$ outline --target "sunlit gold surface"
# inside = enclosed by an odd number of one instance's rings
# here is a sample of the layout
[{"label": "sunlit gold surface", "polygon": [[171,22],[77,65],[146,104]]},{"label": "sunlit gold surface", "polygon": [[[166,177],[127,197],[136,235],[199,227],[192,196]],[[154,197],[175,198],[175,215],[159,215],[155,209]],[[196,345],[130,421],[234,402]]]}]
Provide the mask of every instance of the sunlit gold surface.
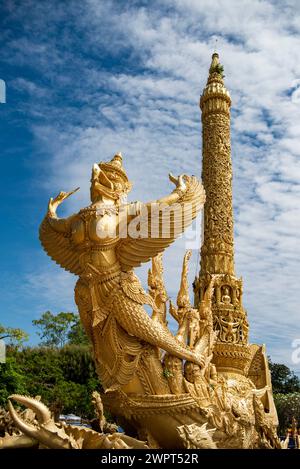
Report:
[{"label": "sunlit gold surface", "polygon": [[[264,347],[248,344],[248,322],[242,303],[242,282],[234,276],[234,262],[230,140],[230,96],[224,85],[217,54],[214,53],[207,84],[200,101],[203,126],[203,181],[206,193],[204,220],[204,241],[201,252],[201,272],[195,283],[195,304],[191,305],[188,282],[188,265],[191,253],[185,252],[176,305],[170,302],[167,309],[168,296],[163,277],[162,253],[187,227],[198,214],[205,202],[204,190],[197,178],[184,175],[169,178],[176,186],[171,194],[156,202],[159,208],[158,215],[153,216],[153,204],[121,203],[131,186],[123,166],[122,155],[117,153],[110,162],[94,164],[91,179],[91,205],[66,219],[57,218],[56,211],[60,203],[72,194],[63,192],[49,202],[48,212],[40,227],[40,240],[47,254],[62,267],[79,277],[75,289],[75,298],[82,322],[93,345],[96,368],[105,392],[102,397],[103,403],[117,420],[135,436],[153,448],[241,448],[280,447],[276,433],[277,417],[272,395],[270,376]],[[144,291],[133,269],[150,259],[152,264],[148,277],[149,291]],[[45,426],[33,435],[9,406],[14,419],[25,434],[42,442],[53,429]],[[55,437],[58,446],[63,441],[64,447],[83,447],[63,434],[61,439]],[[179,326],[174,336],[168,327],[168,311]],[[174,212],[169,218],[170,229],[167,236],[162,234],[166,224],[165,207]],[[102,402],[94,396],[100,423],[103,414]],[[124,437],[120,444],[127,444],[130,448],[142,443],[132,439],[132,447]],[[137,237],[135,228],[139,228],[142,235]],[[152,315],[147,314],[146,308],[150,308]]]}]

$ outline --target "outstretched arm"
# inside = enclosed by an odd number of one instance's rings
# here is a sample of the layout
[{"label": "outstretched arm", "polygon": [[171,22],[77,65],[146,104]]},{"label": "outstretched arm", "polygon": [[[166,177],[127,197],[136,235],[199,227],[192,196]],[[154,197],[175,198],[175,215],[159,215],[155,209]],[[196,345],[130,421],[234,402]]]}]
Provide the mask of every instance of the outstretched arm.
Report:
[{"label": "outstretched arm", "polygon": [[182,196],[186,190],[187,187],[184,181],[184,175],[181,175],[176,178],[169,172],[169,178],[176,186],[174,190],[169,194],[159,199],[150,201],[146,203],[140,202],[133,202],[127,205],[126,209],[123,213],[126,217],[127,222],[131,222],[131,220],[142,213],[150,213],[152,206],[157,204],[160,205],[170,205],[179,201]]},{"label": "outstretched arm", "polygon": [[68,192],[60,192],[54,199],[50,198],[48,205],[47,219],[54,230],[58,232],[65,233],[69,231],[72,220],[74,219],[76,215],[72,215],[67,218],[58,218],[56,212],[57,209],[60,204],[71,195],[76,192],[80,188],[76,188],[75,190]]},{"label": "outstretched arm", "polygon": [[187,189],[187,186],[184,180],[185,176],[186,175],[181,175],[176,178],[170,173],[169,172],[169,177],[170,181],[174,183],[176,187],[175,188],[170,194],[161,198],[148,203],[147,202],[147,206],[151,206],[153,203],[170,205],[177,202],[180,199]]},{"label": "outstretched arm", "polygon": [[129,223],[134,218],[139,215],[144,214],[144,217],[147,213],[150,214],[153,207],[164,207],[174,205],[178,202],[179,204],[183,202],[186,196],[190,198],[188,194],[190,192],[190,188],[191,178],[184,174],[175,177],[169,172],[169,177],[170,181],[174,183],[176,187],[171,193],[159,199],[153,200],[149,202],[145,203],[141,202],[134,202],[127,205],[127,210],[123,212],[126,216],[126,219]]},{"label": "outstretched arm", "polygon": [[137,304],[135,311],[130,310],[130,305],[123,303],[122,307],[118,308],[117,315],[117,320],[122,327],[131,335],[162,349],[171,354],[179,358],[191,361],[203,368],[205,360],[203,356],[194,352],[181,343],[172,335],[168,329],[159,323],[152,320],[141,306]]},{"label": "outstretched arm", "polygon": [[51,258],[63,268],[77,275],[81,275],[82,271],[82,267],[79,261],[79,254],[77,249],[73,246],[71,238],[68,234],[71,234],[71,221],[78,215],[74,215],[65,219],[59,219],[56,214],[56,210],[60,203],[68,197],[75,191],[67,193],[61,191],[55,199],[50,199],[48,207],[48,211],[40,226],[39,233],[39,238],[44,249]]}]

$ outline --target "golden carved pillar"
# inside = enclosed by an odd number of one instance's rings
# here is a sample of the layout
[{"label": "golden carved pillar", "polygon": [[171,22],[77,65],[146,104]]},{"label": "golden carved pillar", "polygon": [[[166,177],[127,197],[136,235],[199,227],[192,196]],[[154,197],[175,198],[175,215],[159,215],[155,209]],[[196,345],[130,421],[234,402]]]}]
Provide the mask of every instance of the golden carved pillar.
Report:
[{"label": "golden carved pillar", "polygon": [[248,343],[248,324],[246,314],[241,302],[242,294],[242,280],[235,277],[234,266],[234,247],[233,224],[232,191],[232,170],[230,136],[230,113],[231,99],[223,80],[223,68],[220,64],[218,54],[214,52],[209,72],[209,76],[200,100],[200,106],[202,113],[202,179],[206,194],[206,201],[204,209],[204,237],[201,249],[201,262],[200,273],[194,283],[195,305],[197,307],[213,275],[215,285],[212,303],[214,329],[219,332],[214,354],[214,361],[219,371],[245,373],[250,355]]},{"label": "golden carved pillar", "polygon": [[228,92],[223,83],[222,73],[217,72],[221,67],[218,62],[218,54],[213,54],[208,81],[200,100],[200,107],[202,111],[202,133],[203,155],[202,178],[206,193],[206,202],[204,212],[204,241],[201,254],[201,273],[217,274],[222,273],[234,274],[233,223],[232,196],[232,169],[230,147],[230,108],[231,100]]}]

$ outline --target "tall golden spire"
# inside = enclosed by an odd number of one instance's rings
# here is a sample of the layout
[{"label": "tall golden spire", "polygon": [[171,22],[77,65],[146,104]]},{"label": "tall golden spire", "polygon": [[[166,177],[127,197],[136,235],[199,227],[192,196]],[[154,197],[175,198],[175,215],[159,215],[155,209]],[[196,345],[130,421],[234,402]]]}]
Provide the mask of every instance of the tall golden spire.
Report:
[{"label": "tall golden spire", "polygon": [[215,330],[219,331],[217,343],[214,355],[214,361],[219,370],[244,372],[248,355],[248,324],[245,311],[242,305],[242,280],[235,277],[234,264],[233,219],[232,196],[232,170],[230,136],[230,111],[231,101],[229,93],[224,84],[223,67],[219,62],[219,54],[213,53],[207,82],[200,99],[200,106],[202,113],[202,179],[206,194],[206,201],[204,209],[204,238],[201,250],[201,265],[199,277],[196,277],[194,284],[195,302],[196,307],[201,302],[212,277],[214,278],[214,293],[212,305]]},{"label": "tall golden spire", "polygon": [[229,93],[223,83],[223,68],[220,64],[218,53],[213,53],[207,84],[200,99],[200,107],[202,111],[202,137],[203,147],[202,152],[203,156],[202,177],[207,199],[204,212],[204,243],[202,247],[201,272],[215,274],[223,273],[234,274],[233,224],[232,195],[232,170],[230,144],[230,109],[231,101]]}]

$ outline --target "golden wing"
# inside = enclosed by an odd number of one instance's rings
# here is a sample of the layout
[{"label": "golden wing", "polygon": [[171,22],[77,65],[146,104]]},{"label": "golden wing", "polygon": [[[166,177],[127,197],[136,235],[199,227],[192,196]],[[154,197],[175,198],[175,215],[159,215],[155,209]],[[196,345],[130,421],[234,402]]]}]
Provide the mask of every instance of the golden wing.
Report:
[{"label": "golden wing", "polygon": [[51,225],[46,216],[40,226],[39,234],[39,238],[44,249],[49,256],[58,264],[63,268],[68,271],[76,275],[80,275],[82,273],[82,269],[79,262],[79,254],[74,248],[71,243],[71,239],[68,233],[63,233],[55,231]]},{"label": "golden wing", "polygon": [[185,181],[187,188],[181,197],[175,203],[167,204],[160,204],[160,203],[144,205],[139,218],[139,237],[133,237],[129,231],[126,238],[121,239],[117,247],[117,255],[123,271],[127,271],[133,268],[141,265],[165,250],[175,239],[179,237],[192,222],[204,205],[205,199],[205,193],[201,182],[194,176],[191,177],[185,176]]}]

